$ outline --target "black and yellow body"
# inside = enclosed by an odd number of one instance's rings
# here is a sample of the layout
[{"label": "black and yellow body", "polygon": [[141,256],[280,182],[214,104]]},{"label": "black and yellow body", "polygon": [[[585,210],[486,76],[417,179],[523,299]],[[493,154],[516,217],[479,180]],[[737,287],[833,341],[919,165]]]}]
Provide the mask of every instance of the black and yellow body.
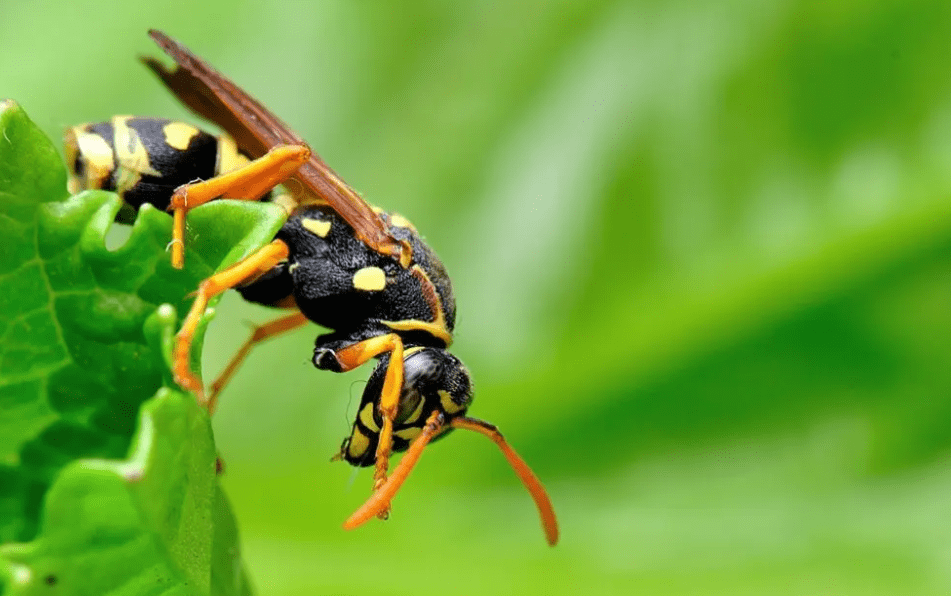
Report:
[{"label": "black and yellow body", "polygon": [[[353,228],[329,206],[302,205],[293,210],[275,239],[288,245],[289,256],[248,283],[235,287],[246,300],[274,307],[299,309],[304,318],[333,331],[317,338],[313,362],[316,367],[337,372],[348,370],[346,363],[339,362],[335,353],[371,339],[394,333],[403,345],[404,391],[399,400],[393,430],[393,452],[404,451],[422,431],[428,414],[438,408],[448,419],[463,415],[471,400],[471,382],[463,363],[446,351],[452,342],[456,313],[451,281],[442,263],[405,217],[373,209],[393,237],[410,245],[413,258],[406,267],[391,257],[375,251],[358,238]],[[189,124],[162,118],[115,116],[110,121],[69,127],[65,136],[65,152],[70,169],[69,190],[95,189],[110,190],[120,195],[126,206],[123,219],[129,218],[145,203],[167,210],[176,188],[239,170],[250,162],[228,135],[215,136]],[[382,422],[378,407],[385,375],[390,363],[389,352],[383,352],[365,391],[358,417],[338,456],[356,466],[373,466]]]},{"label": "black and yellow body", "polygon": [[[434,411],[440,411],[449,425],[454,418],[464,416],[472,400],[472,384],[467,370],[459,359],[444,349],[420,346],[414,346],[406,350],[404,357],[404,387],[393,423],[393,452],[404,452],[421,435],[428,417]],[[385,355],[380,360],[367,383],[350,436],[344,439],[338,458],[343,459],[352,465],[362,467],[373,465],[383,421],[378,408],[378,397],[382,391],[386,369],[389,363],[389,355]],[[435,437],[441,438],[452,432],[450,428]]]},{"label": "black and yellow body", "polygon": [[[270,111],[182,45],[156,30],[149,34],[179,65],[172,71],[153,59],[144,60],[172,92],[196,113],[215,122],[235,139],[235,145],[252,160],[231,171],[222,171],[223,159],[218,155],[213,175],[203,152],[206,134],[177,128],[176,123],[158,119],[114,118],[109,124],[73,128],[71,163],[84,186],[121,190],[130,205],[152,204],[173,211],[172,264],[180,267],[184,261],[184,222],[188,210],[219,197],[256,201],[286,181],[288,218],[273,241],[234,265],[202,281],[173,348],[173,374],[176,382],[213,413],[217,395],[254,344],[314,321],[331,331],[317,338],[312,363],[320,369],[346,373],[376,358],[377,364],[367,384],[352,429],[336,457],[357,466],[375,465],[373,495],[343,525],[349,530],[374,517],[386,518],[392,499],[428,443],[456,428],[475,430],[497,443],[535,501],[549,544],[557,542],[558,529],[551,503],[539,481],[493,425],[465,416],[473,395],[468,369],[449,351],[457,313],[450,280],[441,262],[405,218],[372,207],[334,173],[293,131]],[[190,366],[192,345],[210,298],[235,288],[249,301],[292,310],[291,314],[258,327],[208,391]],[[387,469],[392,452],[407,451],[391,475]],[[201,173],[193,169],[201,161]]]},{"label": "black and yellow body", "polygon": [[116,116],[105,122],[84,124],[68,128],[64,136],[66,159],[69,172],[69,190],[73,193],[86,189],[102,189],[116,192],[127,207],[119,213],[120,220],[128,220],[142,204],[148,203],[162,210],[168,209],[171,198],[177,188],[188,183],[212,178],[244,167],[251,161],[238,151],[235,141],[228,135],[212,135],[188,123],[160,118],[125,116]]},{"label": "black and yellow body", "polygon": [[[251,283],[236,288],[246,300],[274,306],[296,305],[307,319],[333,331],[317,338],[313,362],[318,368],[340,372],[348,369],[335,354],[373,338],[396,334],[403,345],[403,386],[393,424],[393,451],[404,451],[420,433],[429,414],[437,408],[449,419],[464,414],[472,398],[468,371],[458,359],[447,352],[455,324],[455,304],[451,283],[442,263],[405,218],[396,214],[380,213],[394,237],[410,243],[414,260],[405,268],[392,258],[375,252],[357,238],[350,226],[329,207],[301,207],[294,211],[276,237],[288,246],[289,257]],[[372,466],[383,422],[378,408],[386,371],[390,364],[389,353],[383,353],[368,383],[351,435],[345,441],[339,456],[355,466]]]}]

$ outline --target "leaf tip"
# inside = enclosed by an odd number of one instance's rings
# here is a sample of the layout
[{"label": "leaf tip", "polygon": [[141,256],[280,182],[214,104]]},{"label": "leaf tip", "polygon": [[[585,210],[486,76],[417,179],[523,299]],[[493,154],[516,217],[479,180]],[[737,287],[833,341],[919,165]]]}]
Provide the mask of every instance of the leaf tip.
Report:
[{"label": "leaf tip", "polygon": [[176,310],[171,304],[165,303],[158,307],[157,312],[157,316],[164,321],[169,321],[174,325],[176,314]]},{"label": "leaf tip", "polygon": [[29,585],[33,580],[34,576],[33,569],[29,566],[25,564],[17,562],[9,561],[4,572],[4,579],[8,582],[7,586],[14,587],[24,587]]},{"label": "leaf tip", "polygon": [[18,103],[14,100],[7,98],[3,99],[0,99],[0,114],[1,114],[9,110],[15,110],[19,109]]}]

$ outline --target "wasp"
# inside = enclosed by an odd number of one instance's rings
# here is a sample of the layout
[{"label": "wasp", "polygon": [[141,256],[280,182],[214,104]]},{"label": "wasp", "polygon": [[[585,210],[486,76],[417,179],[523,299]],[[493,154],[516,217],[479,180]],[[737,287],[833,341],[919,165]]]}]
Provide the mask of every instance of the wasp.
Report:
[{"label": "wasp", "polygon": [[[457,313],[451,283],[443,264],[406,217],[372,207],[323,162],[298,135],[260,103],[181,44],[154,29],[148,33],[177,64],[172,70],[153,58],[142,59],[179,100],[198,115],[219,125],[227,134],[215,137],[187,124],[162,119],[118,117],[107,123],[79,126],[66,133],[72,187],[114,188],[132,209],[146,202],[173,212],[172,264],[181,268],[185,255],[185,220],[188,210],[220,197],[259,201],[282,183],[286,192],[279,200],[289,215],[273,241],[239,262],[202,281],[175,341],[173,371],[175,380],[213,414],[219,392],[255,344],[312,322],[331,331],[316,338],[312,362],[318,369],[348,372],[374,359],[378,361],[365,388],[352,429],[335,457],[358,467],[375,466],[372,495],[343,525],[352,530],[375,516],[386,520],[392,500],[430,442],[460,428],[475,431],[495,441],[535,501],[549,545],[558,542],[558,528],[551,502],[538,478],[493,425],[466,415],[473,398],[473,386],[467,367],[449,352]],[[248,301],[291,310],[290,314],[257,328],[207,392],[189,364],[195,332],[211,298],[234,288]],[[388,462],[393,453],[407,452],[390,475]]]}]

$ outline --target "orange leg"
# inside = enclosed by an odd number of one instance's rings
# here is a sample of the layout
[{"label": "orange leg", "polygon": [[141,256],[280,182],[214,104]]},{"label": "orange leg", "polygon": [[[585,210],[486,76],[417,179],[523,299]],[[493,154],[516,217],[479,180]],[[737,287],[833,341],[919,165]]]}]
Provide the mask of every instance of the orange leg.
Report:
[{"label": "orange leg", "polygon": [[194,302],[177,335],[173,353],[173,373],[175,380],[182,388],[195,393],[200,404],[207,407],[209,401],[205,398],[201,381],[190,369],[190,354],[193,341],[198,325],[210,299],[232,288],[269,270],[288,256],[289,252],[287,245],[283,241],[275,240],[243,260],[225,270],[215,274],[200,283]]},{"label": "orange leg", "polygon": [[[378,440],[374,478],[374,491],[376,491],[386,482],[389,459],[392,451],[392,443],[393,421],[396,415],[403,384],[403,342],[397,334],[387,334],[358,343],[337,352],[337,357],[344,370],[350,370],[383,353],[390,352],[390,358],[378,406],[383,422]],[[377,514],[380,519],[387,519],[389,509],[385,508]]]},{"label": "orange leg", "polygon": [[180,269],[184,264],[184,247],[185,215],[187,211],[219,197],[247,200],[256,200],[268,191],[294,174],[310,157],[310,149],[302,145],[286,145],[273,148],[265,155],[232,172],[220,175],[206,181],[186,184],[177,188],[171,199],[169,208],[173,213],[173,236],[171,244],[173,266]]},{"label": "orange leg", "polygon": [[231,378],[255,345],[268,339],[301,327],[309,321],[300,311],[255,327],[249,339],[241,347],[215,381],[211,385],[207,397],[208,411],[213,414],[216,409],[218,395]]},{"label": "orange leg", "polygon": [[420,435],[414,439],[391,477],[377,490],[370,497],[343,525],[344,529],[350,530],[356,528],[375,516],[379,517],[381,512],[389,511],[391,501],[418,461],[423,451],[430,441],[443,430],[444,422],[444,416],[438,411],[434,411],[427,420]]},{"label": "orange leg", "polygon": [[[424,449],[431,440],[444,430],[444,415],[437,410],[430,415],[420,435],[414,439],[406,453],[387,482],[377,491],[344,523],[343,527],[348,530],[354,529],[389,507],[390,502],[417,463]],[[498,445],[514,470],[530,493],[538,509],[548,545],[555,546],[559,537],[557,520],[550,500],[543,486],[528,466],[508,444],[495,426],[474,418],[460,417],[449,421],[449,427],[473,430],[488,437]]]}]

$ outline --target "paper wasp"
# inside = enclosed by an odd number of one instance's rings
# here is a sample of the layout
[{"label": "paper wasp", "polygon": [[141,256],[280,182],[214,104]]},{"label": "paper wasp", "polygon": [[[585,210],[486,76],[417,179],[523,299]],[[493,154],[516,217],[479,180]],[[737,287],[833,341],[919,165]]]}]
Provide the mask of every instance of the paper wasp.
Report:
[{"label": "paper wasp", "polygon": [[[173,71],[150,57],[143,61],[189,109],[222,127],[231,136],[213,137],[189,125],[158,119],[119,117],[108,123],[75,127],[66,136],[74,187],[107,187],[119,190],[131,207],[146,202],[173,211],[172,262],[180,267],[184,260],[186,211],[219,197],[258,201],[278,185],[293,179],[280,203],[288,210],[288,219],[272,242],[236,264],[204,280],[176,338],[173,372],[177,381],[213,413],[218,393],[254,344],[312,321],[332,331],[317,338],[312,362],[319,369],[347,372],[374,358],[379,360],[366,386],[352,430],[336,457],[356,466],[375,465],[373,495],[343,525],[351,530],[373,517],[386,518],[390,502],[429,442],[455,429],[472,429],[495,441],[536,502],[549,545],[557,543],[558,529],[551,503],[540,482],[493,425],[465,416],[472,399],[472,384],[466,367],[448,351],[455,323],[455,304],[450,281],[441,262],[404,217],[372,208],[319,158],[296,133],[249,95],[179,43],[154,29],[150,35],[178,65]],[[209,299],[229,289],[237,289],[246,300],[296,311],[257,329],[207,393],[189,365],[193,340]],[[200,147],[215,145],[217,158],[196,169]],[[388,464],[392,451],[408,451],[389,477]]]}]

